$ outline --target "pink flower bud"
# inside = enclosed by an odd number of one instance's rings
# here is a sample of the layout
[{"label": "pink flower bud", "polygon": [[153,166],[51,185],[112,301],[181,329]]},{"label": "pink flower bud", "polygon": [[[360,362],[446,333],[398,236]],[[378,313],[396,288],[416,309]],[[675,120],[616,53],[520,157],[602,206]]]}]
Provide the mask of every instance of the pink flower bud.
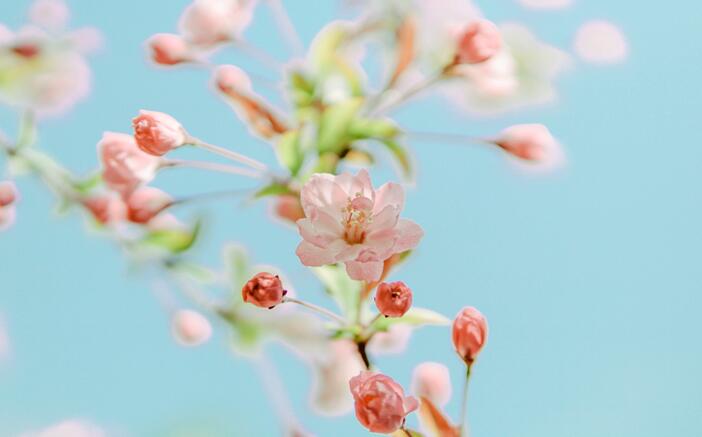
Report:
[{"label": "pink flower bud", "polygon": [[100,196],[92,197],[83,201],[83,205],[93,216],[98,222],[104,225],[119,222],[126,218],[126,205],[122,199],[115,195],[102,195]]},{"label": "pink flower bud", "polygon": [[445,365],[435,362],[424,362],[415,367],[412,376],[412,391],[416,396],[426,398],[436,405],[442,407],[446,405],[450,399],[452,390],[449,371]]},{"label": "pink flower bud", "polygon": [[498,28],[491,22],[486,20],[480,20],[472,22],[468,25],[459,37],[458,46],[456,57],[458,63],[474,64],[483,62],[489,59],[493,56],[501,49],[502,43],[500,32]]},{"label": "pink flower bud", "polygon": [[15,45],[10,49],[14,54],[23,58],[29,59],[33,58],[37,56],[41,53],[41,49],[38,45],[30,43],[23,43]]},{"label": "pink flower bud", "polygon": [[132,136],[119,133],[105,132],[102,139],[98,144],[98,149],[103,168],[103,179],[107,186],[126,197],[140,185],[153,179],[161,159],[141,151]]},{"label": "pink flower bud", "polygon": [[180,35],[160,33],[152,36],[147,41],[147,45],[151,52],[151,59],[157,64],[170,66],[185,62],[189,62],[193,59],[188,44]]},{"label": "pink flower bud", "polygon": [[146,224],[172,204],[172,200],[170,196],[164,192],[154,187],[141,187],[133,192],[126,200],[127,210],[127,217],[132,222],[142,224]]},{"label": "pink flower bud", "polygon": [[0,207],[4,207],[8,206],[12,204],[17,200],[18,194],[16,187],[14,183],[10,181],[0,181]]},{"label": "pink flower bud", "polygon": [[398,282],[387,283],[383,282],[378,285],[375,298],[376,305],[380,313],[387,317],[402,317],[410,308],[412,304],[412,290],[399,280]]},{"label": "pink flower bud", "polygon": [[205,343],[211,337],[212,329],[210,322],[201,313],[191,310],[179,310],[173,315],[172,322],[172,331],[173,335],[180,344],[184,346],[196,346]]},{"label": "pink flower bud", "polygon": [[189,41],[195,44],[207,46],[230,40],[239,36],[250,22],[252,18],[252,12],[254,1],[228,0],[195,0],[184,10],[179,22],[180,33]]},{"label": "pink flower bud", "polygon": [[222,65],[217,67],[213,76],[215,85],[221,92],[226,93],[233,91],[242,94],[246,94],[252,92],[252,83],[248,75],[241,69],[233,65]]},{"label": "pink flower bud", "polygon": [[453,323],[452,332],[452,340],[456,351],[466,364],[470,366],[478,355],[487,339],[488,329],[486,318],[474,307],[465,307],[456,317]]},{"label": "pink flower bud", "polygon": [[549,131],[544,125],[538,124],[523,124],[521,125],[515,125],[503,130],[495,141],[495,144],[514,156],[524,160],[535,162],[542,162],[552,160],[558,148],[558,144]]},{"label": "pink flower bud", "polygon": [[349,384],[354,401],[356,417],[361,424],[371,432],[386,434],[390,434],[399,429],[403,426],[407,415],[418,408],[418,401],[412,396],[405,397],[402,387],[389,377],[382,374],[366,371],[350,379]]},{"label": "pink flower bud", "polygon": [[134,137],[139,148],[146,153],[157,156],[164,155],[173,149],[181,146],[187,142],[187,133],[180,123],[170,115],[161,112],[141,110],[138,116],[133,119],[132,123],[134,130]]},{"label": "pink flower bud", "polygon": [[274,199],[273,212],[275,216],[283,220],[288,221],[294,224],[299,220],[305,218],[304,210],[303,210],[298,196],[292,195],[281,195]]},{"label": "pink flower bud", "polygon": [[266,272],[262,272],[257,274],[245,284],[242,290],[242,297],[245,302],[251,303],[259,307],[271,309],[282,302],[283,298],[287,293],[283,288],[282,283],[278,275],[273,275]]}]

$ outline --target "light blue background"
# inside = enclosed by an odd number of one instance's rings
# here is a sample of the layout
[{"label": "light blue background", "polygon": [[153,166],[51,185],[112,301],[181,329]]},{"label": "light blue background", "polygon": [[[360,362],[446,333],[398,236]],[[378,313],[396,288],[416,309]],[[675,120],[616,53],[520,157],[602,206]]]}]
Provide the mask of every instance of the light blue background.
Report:
[{"label": "light blue background", "polygon": [[[479,2],[486,14],[496,21],[517,19],[529,25],[541,38],[567,50],[576,27],[586,19],[606,18],[619,24],[631,42],[631,57],[624,66],[598,67],[578,64],[559,81],[559,104],[495,119],[476,119],[449,112],[442,100],[432,99],[401,113],[401,120],[413,129],[488,134],[516,122],[544,122],[567,146],[569,170],[558,176],[535,178],[516,173],[496,151],[438,144],[414,144],[421,171],[417,188],[409,192],[405,215],[419,222],[427,231],[416,257],[398,276],[415,288],[416,304],[452,315],[464,304],[478,307],[490,318],[490,342],[473,374],[469,419],[475,437],[626,436],[702,436],[701,270],[702,172],[700,7],[693,1],[646,2],[578,1],[572,8],[555,12],[529,12],[510,0]],[[128,435],[175,435],[174,430],[209,425],[209,435],[277,435],[277,426],[251,366],[228,353],[226,331],[219,326],[212,342],[198,349],[182,349],[171,340],[166,315],[149,289],[151,279],[127,274],[123,257],[109,242],[87,235],[84,221],[76,212],[61,220],[51,216],[52,198],[42,186],[27,178],[19,182],[23,196],[18,225],[0,241],[0,313],[4,314],[13,344],[13,361],[0,369],[0,436],[38,428],[69,417],[83,417]],[[75,25],[97,25],[105,33],[106,47],[94,60],[95,92],[66,117],[45,122],[40,143],[75,171],[86,172],[96,165],[94,146],[103,130],[128,131],[130,118],[141,108],[159,109],[177,116],[194,134],[273,163],[270,149],[250,139],[226,105],[208,90],[205,71],[155,69],[145,62],[141,43],[154,32],[172,31],[186,1],[72,1]],[[223,203],[211,210],[212,229],[200,250],[204,261],[217,263],[219,240],[238,240],[254,248],[255,259],[287,269],[304,297],[323,303],[314,283],[292,254],[299,237],[287,229],[261,220],[265,205],[240,210],[235,203]],[[458,386],[461,366],[452,353],[447,329],[418,331],[404,356],[383,358],[379,365],[407,386],[413,366],[424,359],[448,362]],[[364,434],[351,416],[335,420],[315,418],[307,409],[308,375],[304,365],[277,349],[273,351],[303,422],[319,436]],[[339,10],[333,1],[287,1],[292,16],[306,40]],[[158,180],[175,193],[187,193],[239,181],[226,177],[203,178],[199,173],[172,173]],[[263,7],[249,35],[250,39],[282,56],[286,52]],[[0,20],[15,27],[22,22],[28,1],[5,0],[0,7]],[[1,128],[12,131],[15,117],[3,109]],[[376,184],[392,176],[387,167],[375,173]],[[240,63],[238,55],[228,54],[230,62]]]}]

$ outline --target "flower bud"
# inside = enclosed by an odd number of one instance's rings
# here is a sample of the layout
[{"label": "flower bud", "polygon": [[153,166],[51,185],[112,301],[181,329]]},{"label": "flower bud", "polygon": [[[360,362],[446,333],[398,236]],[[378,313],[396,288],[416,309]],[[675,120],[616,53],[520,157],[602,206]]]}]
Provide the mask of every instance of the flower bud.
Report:
[{"label": "flower bud", "polygon": [[164,192],[154,187],[141,187],[132,193],[126,200],[127,212],[127,217],[131,222],[141,224],[146,224],[172,204],[172,200],[170,196]]},{"label": "flower bud", "polygon": [[184,128],[176,119],[169,115],[161,112],[141,110],[138,116],[132,120],[135,141],[141,150],[151,155],[160,156],[165,154],[172,150],[185,144],[187,140],[187,134]]},{"label": "flower bud", "polygon": [[172,331],[173,335],[180,344],[184,346],[196,346],[205,343],[211,337],[212,329],[210,322],[201,313],[191,310],[179,310],[173,315],[172,322]]},{"label": "flower bud", "polygon": [[82,203],[85,208],[89,211],[98,222],[104,225],[119,222],[125,219],[126,215],[126,205],[122,199],[115,195],[101,195],[86,199]]},{"label": "flower bud", "polygon": [[185,40],[179,35],[161,33],[152,36],[147,41],[147,45],[151,53],[151,58],[156,64],[170,66],[185,62],[190,62],[192,58],[189,47]]},{"label": "flower bud", "polygon": [[452,330],[452,339],[455,350],[458,354],[469,367],[472,364],[481,350],[487,338],[488,330],[487,322],[484,316],[474,307],[464,307],[454,320]]},{"label": "flower bud", "polygon": [[233,90],[240,94],[244,94],[252,92],[252,82],[248,75],[241,69],[233,65],[221,65],[216,68],[213,76],[216,87],[223,93],[227,93]]},{"label": "flower bud", "polygon": [[474,64],[483,62],[491,58],[501,49],[502,43],[500,32],[498,28],[491,22],[486,20],[478,20],[469,24],[460,35],[458,45],[456,57],[457,63]]},{"label": "flower bud", "polygon": [[372,433],[391,434],[403,426],[407,415],[418,408],[418,401],[412,396],[405,397],[402,387],[391,378],[382,374],[366,371],[354,377],[349,382],[350,389],[353,396],[356,416],[359,422]]},{"label": "flower bud", "polygon": [[0,181],[0,207],[5,207],[10,205],[16,202],[18,196],[16,187],[14,183],[10,181]]},{"label": "flower bud", "polygon": [[426,398],[436,405],[442,407],[446,405],[450,399],[452,390],[449,371],[445,365],[435,362],[424,362],[415,367],[412,376],[412,392],[417,396],[421,398]]},{"label": "flower bud", "polygon": [[139,149],[132,136],[119,133],[105,132],[102,139],[98,144],[98,149],[103,168],[103,179],[107,186],[126,197],[140,185],[153,179],[159,164],[159,158],[143,152]]},{"label": "flower bud", "polygon": [[282,283],[278,275],[273,275],[266,272],[262,272],[257,274],[245,284],[242,290],[242,297],[245,302],[251,303],[259,307],[271,309],[282,302],[283,298],[287,293],[283,288]]},{"label": "flower bud", "polygon": [[412,304],[412,291],[402,281],[389,283],[380,283],[377,288],[375,299],[376,305],[380,313],[387,317],[402,317],[410,308]]},{"label": "flower bud", "polygon": [[195,0],[184,10],[179,22],[179,31],[189,41],[197,45],[209,46],[238,37],[250,22],[252,18],[254,1],[228,0]]},{"label": "flower bud", "polygon": [[524,160],[538,162],[550,160],[557,147],[557,143],[549,131],[548,128],[540,124],[523,124],[509,127],[501,132],[495,143],[504,150],[514,156]]},{"label": "flower bud", "polygon": [[294,224],[299,220],[305,218],[305,214],[300,202],[299,196],[293,195],[281,195],[275,198],[273,208],[273,212],[275,216],[283,220],[288,221]]}]

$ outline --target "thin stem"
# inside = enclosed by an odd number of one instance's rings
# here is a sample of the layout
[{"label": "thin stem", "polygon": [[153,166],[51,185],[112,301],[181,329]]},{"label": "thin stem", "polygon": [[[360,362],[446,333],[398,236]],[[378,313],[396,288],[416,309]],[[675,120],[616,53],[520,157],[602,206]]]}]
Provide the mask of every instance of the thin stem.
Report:
[{"label": "thin stem", "polygon": [[443,71],[438,74],[434,75],[410,88],[407,91],[392,102],[384,106],[378,108],[372,113],[387,113],[404,103],[411,98],[434,85],[442,79],[443,79],[444,75]]},{"label": "thin stem", "polygon": [[302,306],[312,310],[318,313],[330,318],[339,323],[343,325],[347,323],[343,318],[336,314],[324,308],[301,300],[290,297],[286,297],[283,299],[283,303],[295,303]]},{"label": "thin stem", "polygon": [[256,179],[260,179],[264,177],[260,172],[224,164],[214,163],[203,161],[181,160],[165,160],[160,164],[160,168],[196,168],[210,171],[234,174]]},{"label": "thin stem", "polygon": [[227,190],[203,193],[196,194],[191,196],[183,197],[173,200],[168,206],[175,206],[216,199],[220,198],[235,197],[247,194],[252,191],[249,189],[242,189],[238,190]]},{"label": "thin stem", "polygon": [[254,159],[234,151],[218,146],[206,143],[196,138],[189,138],[188,143],[192,145],[222,156],[232,160],[249,166],[257,170],[264,172],[268,172],[268,167],[264,164]]},{"label": "thin stem", "polygon": [[304,47],[301,39],[295,28],[281,0],[269,0],[269,5],[272,11],[275,20],[286,42],[294,53],[298,55],[304,53]]},{"label": "thin stem", "polygon": [[359,354],[367,370],[370,370],[371,366],[366,350],[367,345],[367,341],[363,340],[361,341],[357,341],[356,343]]},{"label": "thin stem", "polygon": [[471,372],[471,365],[468,363],[466,372],[462,395],[461,412],[461,420],[459,428],[459,437],[463,436],[467,427],[467,418],[466,420],[467,413],[468,391],[469,383]]},{"label": "thin stem", "polygon": [[494,140],[489,138],[466,135],[458,134],[445,133],[423,132],[407,131],[403,134],[410,139],[414,139],[422,141],[431,141],[458,144],[466,144],[470,145],[477,144],[494,144]]},{"label": "thin stem", "polygon": [[274,70],[278,70],[282,69],[283,65],[282,63],[259,48],[243,40],[232,41],[232,45],[243,53],[260,62],[266,66]]}]

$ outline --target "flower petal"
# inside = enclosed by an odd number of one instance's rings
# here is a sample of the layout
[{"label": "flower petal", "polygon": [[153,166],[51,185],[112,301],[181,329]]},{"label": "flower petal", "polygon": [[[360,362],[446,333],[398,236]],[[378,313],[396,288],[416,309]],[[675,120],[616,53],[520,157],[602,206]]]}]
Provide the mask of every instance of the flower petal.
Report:
[{"label": "flower petal", "polygon": [[397,209],[397,211],[402,211],[404,204],[404,191],[401,185],[390,182],[383,185],[376,191],[375,204],[373,213],[377,214],[388,206],[391,205]]},{"label": "flower petal", "polygon": [[336,255],[339,251],[335,244],[332,244],[323,248],[315,245],[307,241],[303,241],[297,246],[296,253],[303,265],[310,266],[319,266],[336,263]]},{"label": "flower petal", "polygon": [[366,262],[354,261],[349,261],[345,263],[347,273],[351,279],[372,282],[380,279],[383,269],[384,262],[380,261],[370,261]]},{"label": "flower petal", "polygon": [[394,249],[393,249],[395,253],[403,252],[415,248],[418,244],[424,234],[422,228],[417,224],[410,220],[404,219],[400,219],[396,227],[397,237]]}]

